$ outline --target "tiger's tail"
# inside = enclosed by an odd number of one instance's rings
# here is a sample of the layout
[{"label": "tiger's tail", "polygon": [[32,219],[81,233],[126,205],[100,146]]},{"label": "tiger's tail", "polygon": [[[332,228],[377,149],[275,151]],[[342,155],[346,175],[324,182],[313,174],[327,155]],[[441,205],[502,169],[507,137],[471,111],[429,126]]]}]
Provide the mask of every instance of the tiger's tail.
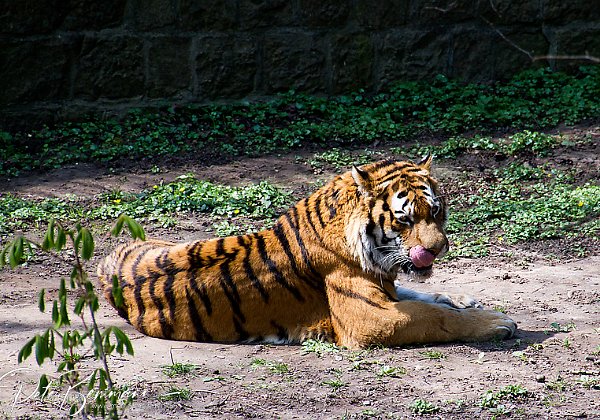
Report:
[{"label": "tiger's tail", "polygon": [[[173,244],[169,242],[159,241],[151,241],[145,242],[138,240],[121,245],[117,248],[100,262],[97,268],[97,273],[101,287],[105,297],[109,302],[117,311],[119,315],[129,321],[128,303],[125,301],[120,305],[117,304],[113,286],[115,277],[118,282],[121,289],[124,289],[130,285],[122,272],[124,264],[130,255],[140,247],[151,248],[157,248]],[[126,299],[124,291],[122,296]]]}]

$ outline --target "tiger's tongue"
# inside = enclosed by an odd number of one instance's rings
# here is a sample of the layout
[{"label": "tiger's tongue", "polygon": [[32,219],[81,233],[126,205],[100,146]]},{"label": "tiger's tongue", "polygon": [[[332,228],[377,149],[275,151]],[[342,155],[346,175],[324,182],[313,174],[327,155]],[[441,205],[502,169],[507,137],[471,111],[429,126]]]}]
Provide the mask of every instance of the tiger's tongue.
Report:
[{"label": "tiger's tongue", "polygon": [[421,246],[415,246],[409,250],[409,255],[414,265],[419,268],[431,266],[436,256]]}]

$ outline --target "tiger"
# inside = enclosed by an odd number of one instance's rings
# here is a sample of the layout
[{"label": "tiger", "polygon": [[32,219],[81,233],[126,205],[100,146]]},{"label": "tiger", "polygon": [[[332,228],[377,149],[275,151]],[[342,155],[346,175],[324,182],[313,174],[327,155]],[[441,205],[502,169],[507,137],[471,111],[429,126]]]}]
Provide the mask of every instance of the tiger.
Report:
[{"label": "tiger", "polygon": [[[359,166],[339,175],[281,215],[271,228],[250,234],[179,243],[160,240],[134,241],[117,248],[99,264],[97,271],[105,296],[118,313],[142,333],[157,338],[201,342],[298,344],[310,339],[328,342],[351,349],[379,345],[387,347],[450,342],[486,341],[513,337],[517,324],[503,313],[483,309],[478,301],[468,296],[418,292],[402,287],[402,273],[419,280],[431,275],[433,263],[448,251],[449,243],[445,230],[448,214],[446,200],[431,172],[432,158],[426,157],[418,162],[385,160]],[[118,283],[123,301],[118,306],[113,288]]]}]

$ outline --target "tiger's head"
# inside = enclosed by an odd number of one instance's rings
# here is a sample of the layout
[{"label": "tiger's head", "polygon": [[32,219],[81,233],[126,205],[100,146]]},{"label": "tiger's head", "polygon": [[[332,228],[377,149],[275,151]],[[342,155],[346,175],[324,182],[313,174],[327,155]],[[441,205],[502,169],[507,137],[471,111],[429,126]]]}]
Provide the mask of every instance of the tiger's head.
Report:
[{"label": "tiger's head", "polygon": [[353,168],[351,172],[352,180],[356,186],[359,203],[346,227],[346,238],[350,248],[360,260],[363,269],[394,277],[401,270],[408,275],[418,278],[425,278],[431,274],[433,261],[447,252],[449,245],[444,228],[447,218],[446,202],[440,193],[437,182],[430,175],[432,157],[427,157],[418,163],[406,162],[384,161]]}]

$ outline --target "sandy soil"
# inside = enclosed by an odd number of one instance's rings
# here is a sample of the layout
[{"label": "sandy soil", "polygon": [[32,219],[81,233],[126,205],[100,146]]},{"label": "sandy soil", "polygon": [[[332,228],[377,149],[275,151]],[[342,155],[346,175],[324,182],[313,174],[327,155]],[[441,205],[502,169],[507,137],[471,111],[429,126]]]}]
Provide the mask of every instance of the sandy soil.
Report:
[{"label": "sandy soil", "polygon": [[[516,418],[600,417],[600,255],[580,259],[550,258],[539,250],[520,248],[511,254],[502,249],[488,258],[455,260],[438,264],[435,275],[424,283],[406,283],[415,290],[462,292],[476,296],[486,307],[504,310],[520,324],[515,338],[502,342],[475,344],[457,344],[361,351],[343,350],[321,354],[305,352],[302,346],[228,345],[164,341],[143,336],[126,323],[102,300],[100,323],[120,326],[132,339],[136,357],[114,357],[111,364],[117,382],[129,384],[138,396],[124,414],[130,418],[370,418],[409,418],[417,415],[409,408],[418,398],[434,404],[439,410],[430,416],[441,418],[489,418],[507,413]],[[39,258],[20,269],[0,271],[0,416],[27,418],[64,417],[68,411],[60,403],[76,395],[62,390],[43,403],[35,398],[36,381],[42,371],[52,373],[56,368],[48,364],[39,369],[33,360],[18,366],[17,353],[27,340],[48,325],[49,315],[38,312],[37,292],[44,287],[51,298],[56,292],[60,276],[68,276],[67,270],[51,259]],[[212,166],[195,163],[164,168],[158,175],[138,168],[115,173],[86,164],[42,175],[23,177],[1,187],[25,197],[63,197],[67,194],[90,196],[116,188],[136,192],[163,179],[168,182],[181,173],[194,172],[200,177],[235,184],[266,179],[290,189],[301,197],[311,188],[310,183],[330,177],[331,170],[316,175],[294,155],[236,161]],[[147,234],[175,240],[208,237],[203,217],[193,216],[171,230],[147,227]],[[481,396],[487,391],[497,391],[508,385],[521,385],[529,391],[528,396],[515,401],[507,400],[496,411],[480,407]],[[96,262],[121,239],[110,238],[100,226],[95,259],[89,268],[93,273]],[[173,361],[198,365],[192,373],[168,378],[162,368]],[[190,401],[160,401],[172,386],[192,389]],[[441,178],[450,177],[457,167],[441,163]],[[431,358],[431,350],[441,352],[441,358]],[[566,331],[557,331],[550,324],[558,323]],[[284,363],[288,372],[276,371]],[[90,358],[83,366],[94,367]],[[28,233],[41,236],[37,230]]]}]

